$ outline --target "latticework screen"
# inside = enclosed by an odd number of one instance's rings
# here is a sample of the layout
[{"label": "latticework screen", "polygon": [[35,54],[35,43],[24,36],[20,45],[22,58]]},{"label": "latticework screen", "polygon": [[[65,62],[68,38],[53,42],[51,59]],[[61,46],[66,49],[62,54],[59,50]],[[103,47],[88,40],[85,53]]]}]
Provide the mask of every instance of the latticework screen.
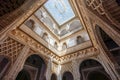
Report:
[{"label": "latticework screen", "polygon": [[7,38],[4,42],[0,44],[0,55],[4,55],[10,58],[12,62],[14,62],[19,54],[22,50],[24,46],[25,45],[23,45],[16,41],[10,38]]}]

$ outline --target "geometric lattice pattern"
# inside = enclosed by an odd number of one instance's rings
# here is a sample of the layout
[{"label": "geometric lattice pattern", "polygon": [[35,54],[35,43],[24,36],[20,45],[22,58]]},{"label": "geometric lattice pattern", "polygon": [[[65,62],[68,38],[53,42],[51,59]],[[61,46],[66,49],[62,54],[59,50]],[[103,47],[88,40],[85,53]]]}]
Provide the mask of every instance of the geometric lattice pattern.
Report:
[{"label": "geometric lattice pattern", "polygon": [[8,38],[1,44],[0,45],[0,55],[4,55],[10,58],[12,62],[13,63],[16,59],[20,52],[20,50],[21,52],[24,46],[18,42],[10,38]]}]

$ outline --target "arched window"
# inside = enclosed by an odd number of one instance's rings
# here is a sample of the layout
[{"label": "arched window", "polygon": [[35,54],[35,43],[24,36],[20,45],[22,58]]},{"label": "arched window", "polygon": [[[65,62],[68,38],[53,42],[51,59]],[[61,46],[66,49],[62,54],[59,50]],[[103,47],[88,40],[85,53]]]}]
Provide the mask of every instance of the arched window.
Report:
[{"label": "arched window", "polygon": [[84,41],[82,37],[81,36],[77,36],[77,41],[76,39],[77,44],[79,44],[83,42]]},{"label": "arched window", "polygon": [[54,46],[57,50],[58,46],[57,41],[56,43],[55,41]]},{"label": "arched window", "polygon": [[65,50],[67,48],[67,44],[65,43],[63,43],[62,49]]},{"label": "arched window", "polygon": [[[46,68],[47,67],[45,61],[39,55],[34,54],[28,57],[25,63],[23,69],[29,72],[31,77],[30,76],[31,80],[45,80],[45,72],[46,72]],[[21,80],[19,79],[20,77],[18,77],[19,75],[17,76],[16,80]],[[21,76],[21,77],[24,77],[25,75]],[[22,79],[22,78],[21,79]]]},{"label": "arched window", "polygon": [[62,79],[63,80],[74,80],[73,76],[71,72],[68,71],[64,73]]},{"label": "arched window", "polygon": [[45,41],[49,42],[48,35],[47,33],[43,33],[43,37],[42,37]]},{"label": "arched window", "polygon": [[86,60],[84,60],[80,65],[79,71],[81,75],[81,79],[79,80],[111,80],[110,76],[107,74],[103,67],[98,61],[90,59]]},{"label": "arched window", "polygon": [[5,58],[7,57],[1,56],[0,57],[0,80],[4,77],[5,72],[6,72],[10,65],[10,63],[9,59]]},{"label": "arched window", "polygon": [[25,23],[26,26],[33,30],[35,26],[34,27],[35,22],[31,19],[29,20]]}]

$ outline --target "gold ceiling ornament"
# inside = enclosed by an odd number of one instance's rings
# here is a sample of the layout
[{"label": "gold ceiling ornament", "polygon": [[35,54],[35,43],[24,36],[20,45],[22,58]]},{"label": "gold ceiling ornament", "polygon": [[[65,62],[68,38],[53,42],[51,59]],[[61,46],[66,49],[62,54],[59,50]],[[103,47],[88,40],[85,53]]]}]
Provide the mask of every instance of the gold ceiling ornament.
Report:
[{"label": "gold ceiling ornament", "polygon": [[[55,5],[54,5],[56,9],[57,9],[60,14],[61,14],[65,13],[66,9],[66,6],[64,2],[62,1],[64,0],[56,0],[55,3]],[[62,7],[64,8],[59,8],[59,6]],[[59,5],[58,6],[58,4],[59,4]]]}]

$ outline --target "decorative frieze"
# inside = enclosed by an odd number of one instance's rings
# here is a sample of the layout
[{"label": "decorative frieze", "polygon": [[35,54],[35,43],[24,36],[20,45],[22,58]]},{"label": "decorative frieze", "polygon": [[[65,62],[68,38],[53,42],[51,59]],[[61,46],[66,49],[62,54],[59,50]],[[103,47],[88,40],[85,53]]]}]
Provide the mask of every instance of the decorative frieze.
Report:
[{"label": "decorative frieze", "polygon": [[36,51],[38,51],[40,53],[49,57],[54,58],[54,60],[58,62],[59,58],[59,57],[45,47],[41,44],[26,34],[18,29],[14,29],[16,30],[11,31],[9,35],[15,37],[15,39],[20,41],[22,43],[29,46]]},{"label": "decorative frieze", "polygon": [[77,58],[83,59],[84,58],[94,56],[98,54],[99,52],[96,48],[92,47],[81,51],[78,51],[74,53],[64,56],[60,58],[60,62],[63,63],[70,61]]},{"label": "decorative frieze", "polygon": [[20,30],[18,29],[13,30],[10,34],[12,36],[13,36],[22,43],[29,46],[33,49],[41,53],[42,54],[52,58],[54,58],[52,59],[58,63],[63,63],[71,60],[77,58],[83,58],[93,56],[97,54],[98,54],[98,50],[96,48],[92,47],[87,49],[81,50],[71,54],[67,55],[66,55],[62,57],[55,55],[56,54],[52,52],[38,42],[26,34]]}]

